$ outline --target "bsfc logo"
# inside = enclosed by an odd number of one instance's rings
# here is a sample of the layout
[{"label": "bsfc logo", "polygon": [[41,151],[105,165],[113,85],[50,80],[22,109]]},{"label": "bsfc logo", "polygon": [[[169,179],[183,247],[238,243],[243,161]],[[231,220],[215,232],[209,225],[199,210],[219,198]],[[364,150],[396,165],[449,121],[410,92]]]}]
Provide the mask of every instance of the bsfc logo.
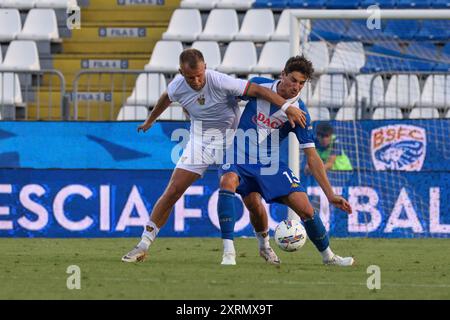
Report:
[{"label": "bsfc logo", "polygon": [[412,171],[420,171],[424,163],[426,152],[426,132],[424,128],[411,125],[391,125],[378,128],[372,130],[371,135],[371,156],[376,170],[382,171],[389,170]]},{"label": "bsfc logo", "polygon": [[205,98],[203,94],[199,96],[197,100],[200,105],[204,105],[205,103]]}]

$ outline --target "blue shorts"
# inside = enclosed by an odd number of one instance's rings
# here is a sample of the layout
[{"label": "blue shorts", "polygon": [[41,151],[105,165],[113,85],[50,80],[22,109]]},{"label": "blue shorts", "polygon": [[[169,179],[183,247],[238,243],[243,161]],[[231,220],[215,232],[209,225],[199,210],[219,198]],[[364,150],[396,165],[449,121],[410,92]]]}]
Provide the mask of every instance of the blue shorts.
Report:
[{"label": "blue shorts", "polygon": [[240,179],[240,183],[237,189],[237,193],[241,195],[243,198],[253,192],[259,192],[267,203],[272,203],[276,202],[281,203],[281,197],[286,196],[294,192],[306,192],[305,188],[301,186],[299,180],[289,168],[287,164],[280,162],[278,173],[271,175],[262,175],[261,172],[262,165],[255,164],[250,166],[249,164],[243,165],[225,164],[219,168],[219,175],[223,175],[230,172],[236,173]]}]

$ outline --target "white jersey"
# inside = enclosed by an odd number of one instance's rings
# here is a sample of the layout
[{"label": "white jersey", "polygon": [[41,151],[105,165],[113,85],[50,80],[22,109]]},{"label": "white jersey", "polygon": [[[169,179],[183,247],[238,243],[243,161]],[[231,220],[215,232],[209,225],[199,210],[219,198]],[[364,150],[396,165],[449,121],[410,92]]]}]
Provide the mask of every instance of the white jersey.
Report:
[{"label": "white jersey", "polygon": [[245,95],[248,88],[249,82],[245,80],[237,79],[222,73],[211,70],[206,70],[205,74],[206,80],[204,87],[200,90],[196,91],[190,87],[182,75],[178,75],[174,79],[168,86],[167,92],[170,100],[173,102],[178,102],[189,114],[191,120],[190,139],[177,165],[177,167],[192,171],[202,175],[208,166],[222,159],[218,152],[222,152],[232,143],[235,130],[239,122],[239,110],[237,101],[237,97]]}]

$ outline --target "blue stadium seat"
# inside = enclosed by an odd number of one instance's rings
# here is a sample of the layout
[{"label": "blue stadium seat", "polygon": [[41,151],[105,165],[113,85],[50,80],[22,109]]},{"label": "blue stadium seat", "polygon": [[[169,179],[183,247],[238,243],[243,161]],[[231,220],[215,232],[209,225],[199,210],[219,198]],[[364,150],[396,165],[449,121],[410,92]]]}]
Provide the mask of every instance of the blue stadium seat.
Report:
[{"label": "blue stadium seat", "polygon": [[349,40],[350,38],[346,36],[346,32],[348,28],[348,20],[344,20],[340,19],[341,20],[327,19],[318,19],[312,21],[312,31],[310,35],[312,41],[325,40],[332,41]]},{"label": "blue stadium seat", "polygon": [[421,28],[415,38],[419,40],[448,40],[450,37],[450,20],[424,20]]},{"label": "blue stadium seat", "polygon": [[397,0],[397,8],[430,8],[431,6],[431,0]]},{"label": "blue stadium seat", "polygon": [[256,8],[266,8],[279,9],[283,9],[287,7],[288,5],[288,0],[257,0],[253,3],[253,7]]},{"label": "blue stadium seat", "polygon": [[409,40],[414,39],[415,35],[419,32],[419,28],[420,26],[418,20],[391,20],[387,22],[386,27],[383,33],[388,37],[395,39]]},{"label": "blue stadium seat", "polygon": [[366,23],[368,22],[365,20],[351,20],[346,34],[349,38],[358,40],[364,42],[370,42],[376,40],[383,39],[384,35],[381,29],[374,29],[372,30],[368,29]]},{"label": "blue stadium seat", "polygon": [[361,6],[362,8],[366,8],[372,5],[377,5],[381,8],[395,8],[396,4],[396,0],[362,0],[361,2]]},{"label": "blue stadium seat", "polygon": [[436,65],[435,68],[436,71],[440,71],[449,72],[450,70],[450,43],[448,43],[443,47],[442,52],[440,58],[441,62]]},{"label": "blue stadium seat", "polygon": [[434,8],[450,8],[450,2],[447,0],[431,0],[431,6]]},{"label": "blue stadium seat", "polygon": [[326,0],[289,0],[288,3],[289,7],[294,8],[321,8],[325,7],[325,4]]},{"label": "blue stadium seat", "polygon": [[355,0],[327,0],[326,3],[326,7],[329,9],[354,9],[359,7],[359,1]]}]

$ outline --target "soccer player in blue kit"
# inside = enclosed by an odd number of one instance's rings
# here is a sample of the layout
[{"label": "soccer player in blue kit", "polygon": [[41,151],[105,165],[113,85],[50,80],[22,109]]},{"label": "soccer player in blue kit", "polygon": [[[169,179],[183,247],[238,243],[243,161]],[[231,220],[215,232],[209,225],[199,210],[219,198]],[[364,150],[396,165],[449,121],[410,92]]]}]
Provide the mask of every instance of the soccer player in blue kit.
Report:
[{"label": "soccer player in blue kit", "polygon": [[[251,82],[267,87],[275,92],[295,106],[306,112],[307,124],[306,129],[296,124],[294,128],[288,121],[286,115],[270,103],[259,98],[249,98],[239,123],[233,146],[233,159],[222,166],[221,189],[219,193],[218,213],[220,218],[229,223],[220,225],[223,233],[233,232],[235,221],[234,197],[236,192],[241,195],[245,204],[249,210],[255,212],[254,207],[262,206],[261,196],[269,203],[277,202],[287,205],[302,219],[308,236],[320,253],[324,264],[329,265],[350,266],[354,264],[354,259],[350,257],[341,257],[333,253],[330,247],[328,235],[319,214],[315,213],[304,188],[285,162],[280,161],[279,154],[275,154],[282,140],[286,138],[291,131],[295,134],[306,156],[308,165],[312,174],[322,188],[330,203],[349,214],[353,211],[350,204],[342,197],[335,194],[327,177],[323,163],[315,148],[310,116],[304,103],[300,99],[300,92],[304,85],[311,77],[314,71],[312,63],[302,56],[289,58],[281,75],[281,80],[273,80],[259,77],[251,79]],[[267,217],[251,217],[260,245],[260,255],[273,264],[280,264],[279,260],[269,243]],[[257,139],[239,139],[239,130],[248,134],[252,129],[256,134]],[[229,260],[235,260],[235,252],[229,252]],[[256,224],[260,230],[256,230]]]}]

